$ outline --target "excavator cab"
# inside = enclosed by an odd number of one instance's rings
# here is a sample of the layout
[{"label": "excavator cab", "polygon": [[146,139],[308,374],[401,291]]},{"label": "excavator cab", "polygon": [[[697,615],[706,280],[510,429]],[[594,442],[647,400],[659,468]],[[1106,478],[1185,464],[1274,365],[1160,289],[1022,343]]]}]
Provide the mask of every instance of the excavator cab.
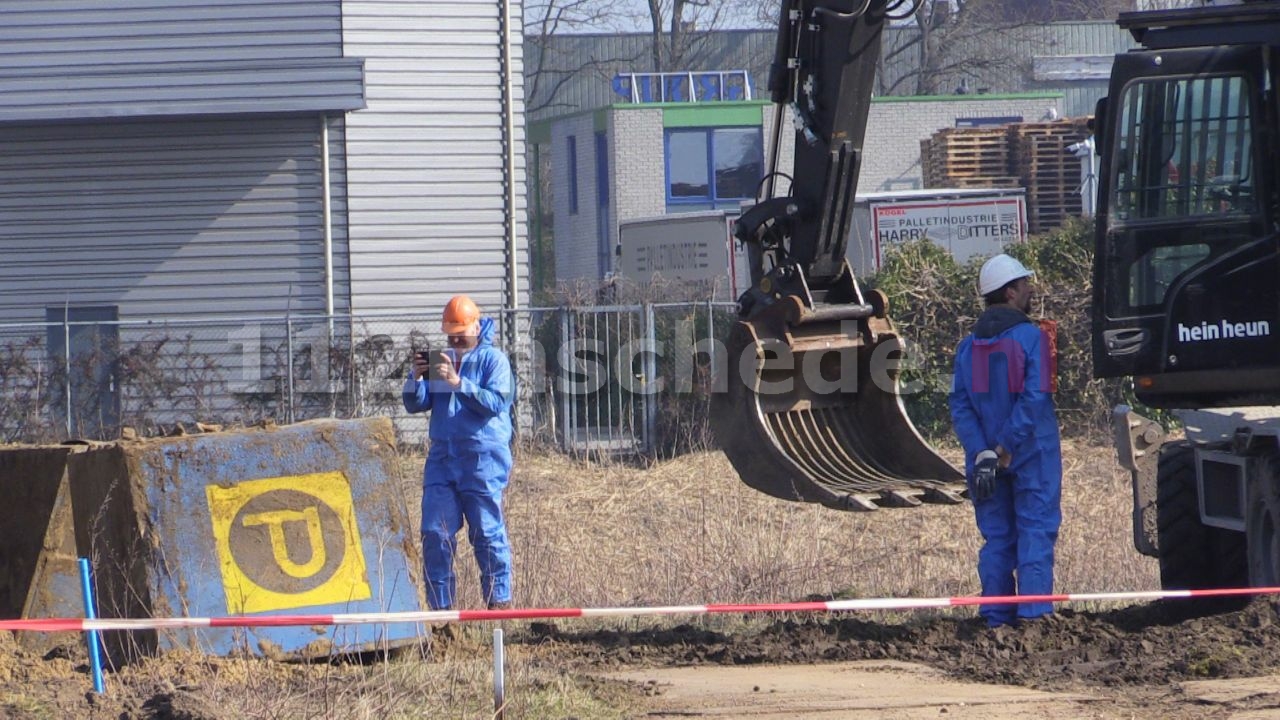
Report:
[{"label": "excavator cab", "polygon": [[[909,0],[784,0],[769,87],[775,107],[769,172],[762,184],[762,198],[739,218],[734,235],[746,246],[753,286],[738,299],[738,319],[730,333],[728,372],[712,402],[712,424],[719,443],[746,485],[776,497],[854,511],[963,501],[964,475],[940,456],[922,438],[906,414],[900,386],[904,344],[888,317],[885,296],[862,290],[845,257],[882,25],[917,9]],[[793,115],[794,170],[786,191],[775,195],[781,175],[776,172],[786,109]]]},{"label": "excavator cab", "polygon": [[1280,395],[1280,237],[1277,233],[1277,132],[1280,128],[1276,90],[1280,58],[1280,2],[1237,6],[1124,14],[1118,20],[1144,47],[1116,57],[1108,94],[1094,114],[1101,156],[1093,304],[1094,372],[1097,377],[1133,376],[1137,398],[1151,407],[1196,408],[1270,404]]}]

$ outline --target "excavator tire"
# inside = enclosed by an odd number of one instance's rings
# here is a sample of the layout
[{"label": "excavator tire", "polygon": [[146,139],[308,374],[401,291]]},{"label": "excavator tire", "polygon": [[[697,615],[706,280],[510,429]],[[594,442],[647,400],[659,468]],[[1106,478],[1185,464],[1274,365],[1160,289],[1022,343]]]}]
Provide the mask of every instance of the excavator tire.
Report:
[{"label": "excavator tire", "polygon": [[1276,455],[1263,458],[1248,479],[1247,497],[1246,536],[1250,585],[1256,587],[1274,587],[1280,583],[1280,475],[1278,471]]},{"label": "excavator tire", "polygon": [[[712,397],[712,420],[718,442],[746,486],[785,500],[818,503],[841,510],[873,510],[885,507],[915,507],[926,503],[957,504],[964,501],[964,474],[936,453],[910,422],[900,395],[897,363],[887,361],[901,354],[901,341],[885,316],[838,317],[838,312],[812,312],[796,298],[785,298],[749,320],[738,321],[730,333],[726,383]],[[830,387],[841,379],[851,381],[833,392]],[[791,390],[776,390],[789,381]]]},{"label": "excavator tire", "polygon": [[1203,524],[1200,518],[1196,476],[1194,446],[1186,441],[1164,443],[1161,447],[1157,475],[1158,556],[1162,589],[1207,589],[1248,586],[1245,534]]}]

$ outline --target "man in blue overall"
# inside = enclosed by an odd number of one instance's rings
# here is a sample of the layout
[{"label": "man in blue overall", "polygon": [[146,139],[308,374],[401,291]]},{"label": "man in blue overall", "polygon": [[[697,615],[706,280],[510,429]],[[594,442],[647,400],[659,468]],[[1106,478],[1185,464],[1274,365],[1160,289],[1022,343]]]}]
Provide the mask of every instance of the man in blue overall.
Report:
[{"label": "man in blue overall", "polygon": [[[948,397],[955,431],[965,451],[965,466],[978,527],[985,541],[977,557],[983,596],[1044,595],[1053,593],[1054,548],[1061,520],[1061,455],[1059,429],[1052,394],[1052,361],[1049,337],[1028,316],[1032,294],[1031,272],[1015,259],[1003,253],[988,260],[980,270],[979,289],[987,306],[971,332],[957,347],[952,391]],[[981,605],[980,613],[992,627],[1038,618],[1052,612],[1052,603],[1040,602],[1015,605]]]},{"label": "man in blue overall", "polygon": [[403,404],[409,413],[430,411],[429,449],[425,465],[421,526],[428,604],[432,610],[453,609],[456,595],[456,578],[453,566],[457,535],[465,519],[468,537],[479,567],[483,596],[489,610],[511,608],[511,556],[501,499],[512,467],[510,410],[514,396],[514,382],[509,359],[492,344],[496,326],[490,318],[481,318],[476,304],[464,294],[451,299],[444,310],[442,330],[448,337],[449,350],[439,354],[417,353],[403,391]]}]

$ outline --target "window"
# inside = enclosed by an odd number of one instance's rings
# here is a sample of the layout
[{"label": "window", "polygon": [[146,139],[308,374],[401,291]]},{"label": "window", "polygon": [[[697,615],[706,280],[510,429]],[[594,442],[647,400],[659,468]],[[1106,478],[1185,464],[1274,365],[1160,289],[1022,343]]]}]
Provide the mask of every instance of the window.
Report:
[{"label": "window", "polygon": [[568,136],[567,141],[568,190],[569,214],[578,214],[578,160],[576,140],[576,136]]},{"label": "window", "polygon": [[1251,127],[1246,80],[1240,76],[1162,79],[1133,83],[1124,92],[1118,131],[1111,218],[1114,223],[1193,216],[1248,213],[1253,210],[1253,181],[1251,163]]},{"label": "window", "polygon": [[595,135],[595,142],[597,221],[597,267],[599,276],[603,277],[611,270],[612,248],[609,215],[609,188],[608,139],[605,133],[598,131]]},{"label": "window", "polygon": [[1001,126],[1013,123],[1019,123],[1023,122],[1023,116],[997,116],[958,118],[955,121],[955,128],[973,128],[995,126]]},{"label": "window", "polygon": [[697,128],[668,130],[666,139],[667,203],[669,208],[678,210],[711,209],[722,207],[737,207],[742,200],[753,199],[763,172],[763,151],[761,131],[758,127],[742,128]]},{"label": "window", "polygon": [[1250,228],[1258,209],[1254,194],[1251,83],[1238,74],[1199,77],[1174,76],[1142,79],[1127,85],[1119,97],[1111,166],[1108,170],[1111,182],[1106,259],[1107,287],[1117,289],[1107,296],[1107,313],[1115,318],[1159,311],[1171,290],[1206,264],[1250,242],[1255,231]]},{"label": "window", "polygon": [[1172,285],[1183,273],[1210,256],[1210,247],[1202,242],[1179,246],[1164,246],[1152,248],[1134,261],[1129,267],[1128,285],[1129,289],[1128,308],[1157,307],[1164,299],[1165,295]]}]

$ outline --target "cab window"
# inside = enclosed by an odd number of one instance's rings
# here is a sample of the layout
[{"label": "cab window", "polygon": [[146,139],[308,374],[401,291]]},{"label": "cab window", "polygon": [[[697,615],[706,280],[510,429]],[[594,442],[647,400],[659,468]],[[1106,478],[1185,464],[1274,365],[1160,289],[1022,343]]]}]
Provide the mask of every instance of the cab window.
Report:
[{"label": "cab window", "polygon": [[1112,141],[1106,265],[1108,279],[1107,310],[1114,318],[1157,311],[1172,288],[1203,264],[1251,241],[1251,223],[1259,211],[1256,205],[1251,84],[1243,75],[1144,78],[1128,84],[1120,95]]},{"label": "cab window", "polygon": [[1240,76],[1150,79],[1129,84],[1124,93],[1120,110],[1110,221],[1114,224],[1194,216],[1251,213],[1254,208],[1251,126],[1247,80]]}]

